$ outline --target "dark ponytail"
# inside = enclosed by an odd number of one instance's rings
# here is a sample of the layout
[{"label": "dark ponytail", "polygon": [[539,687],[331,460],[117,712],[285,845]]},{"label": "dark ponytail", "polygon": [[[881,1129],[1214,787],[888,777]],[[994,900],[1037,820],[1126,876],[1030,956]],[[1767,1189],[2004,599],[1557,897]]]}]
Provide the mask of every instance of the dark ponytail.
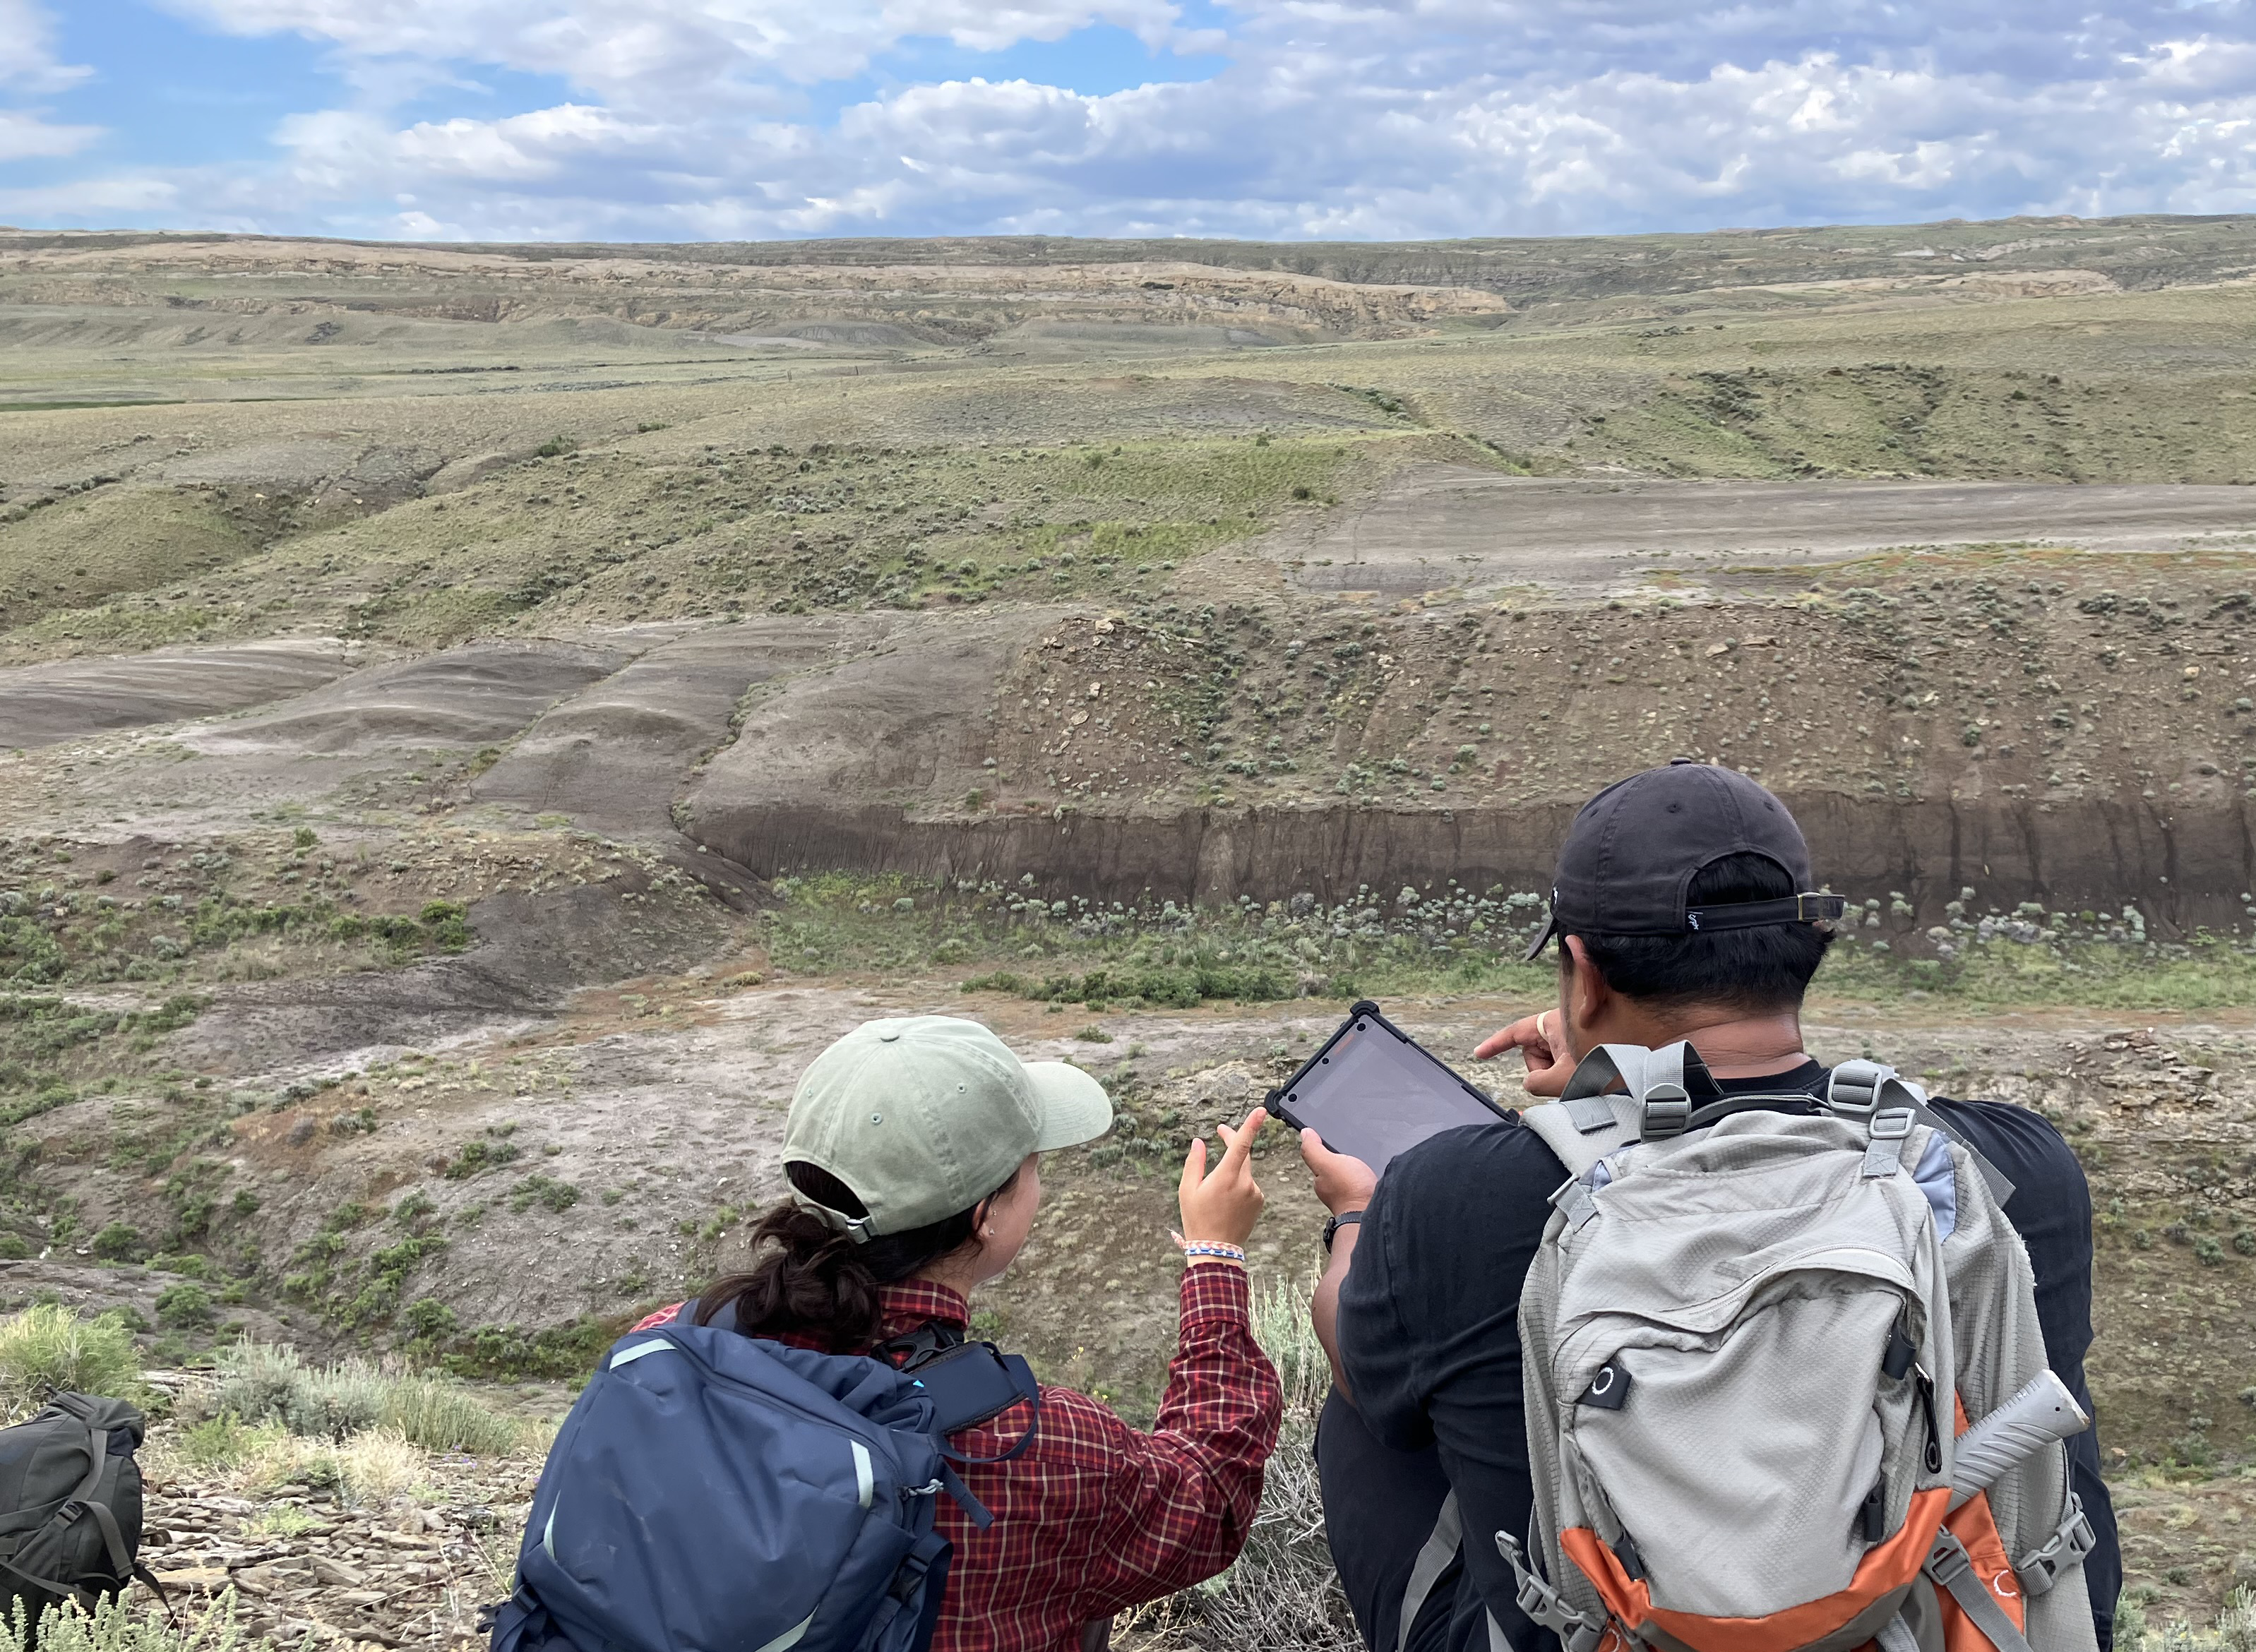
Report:
[{"label": "dark ponytail", "polygon": [[[753,1260],[748,1270],[721,1278],[699,1297],[695,1322],[706,1325],[733,1303],[737,1329],[751,1336],[776,1337],[786,1334],[814,1339],[824,1353],[864,1353],[877,1341],[880,1325],[879,1287],[904,1280],[969,1242],[976,1231],[981,1208],[1014,1186],[1021,1172],[1016,1171],[980,1206],[927,1226],[858,1243],[820,1217],[787,1199],[770,1210],[752,1230]],[[850,1216],[866,1215],[866,1206],[838,1178],[811,1164],[793,1162],[785,1168],[793,1185],[812,1199]]]}]

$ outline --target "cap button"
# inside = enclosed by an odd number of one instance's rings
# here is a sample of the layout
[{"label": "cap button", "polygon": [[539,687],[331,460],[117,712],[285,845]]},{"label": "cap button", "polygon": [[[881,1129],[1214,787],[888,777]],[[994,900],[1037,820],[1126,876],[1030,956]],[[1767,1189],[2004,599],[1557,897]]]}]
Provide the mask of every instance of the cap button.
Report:
[{"label": "cap button", "polygon": [[1693,763],[1696,760],[1688,756],[1678,756],[1670,758],[1670,766],[1681,766]]},{"label": "cap button", "polygon": [[881,1042],[893,1042],[898,1040],[901,1035],[898,1030],[889,1030],[882,1032],[878,1035]]}]

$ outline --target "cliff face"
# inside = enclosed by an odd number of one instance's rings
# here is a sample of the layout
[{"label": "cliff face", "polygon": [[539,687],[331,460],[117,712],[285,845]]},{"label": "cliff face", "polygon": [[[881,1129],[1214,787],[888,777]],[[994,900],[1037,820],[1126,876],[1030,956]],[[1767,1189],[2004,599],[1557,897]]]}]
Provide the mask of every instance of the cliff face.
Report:
[{"label": "cliff face", "polygon": [[[719,811],[699,818],[699,836],[761,877],[849,866],[925,877],[1011,882],[1031,874],[1037,885],[1121,901],[1267,902],[1305,892],[1331,903],[1359,889],[1436,888],[1451,880],[1479,890],[1547,891],[1553,854],[1577,805],[1562,802],[1424,811],[1314,806],[917,821],[884,805],[810,803]],[[1821,879],[1858,901],[1904,895],[1927,924],[1965,887],[1977,888],[1985,907],[2038,902],[2053,910],[2111,912],[2134,903],[2160,937],[2245,922],[2241,893],[2256,875],[2256,847],[2244,802],[2161,810],[2147,803],[1924,802],[1877,807],[1837,792],[1787,791],[1781,794],[1804,827]]]},{"label": "cliff face", "polygon": [[2169,596],[2097,587],[2135,559],[2012,591],[1979,579],[1800,591],[1790,601],[1399,613],[1225,608],[1182,631],[1052,609],[946,629],[895,622],[855,661],[778,683],[744,706],[735,741],[685,787],[677,817],[695,839],[762,876],[833,866],[1039,884],[1111,899],[1261,900],[1446,882],[1540,892],[1571,812],[1606,781],[1680,755],[1727,763],[1760,777],[1794,807],[1824,879],[1858,899],[1905,897],[1925,924],[1970,885],[1987,908],[2038,902],[2056,911],[2140,910],[2162,935],[2238,924],[2256,875],[2242,747],[2251,734],[2245,599],[2157,569]]}]

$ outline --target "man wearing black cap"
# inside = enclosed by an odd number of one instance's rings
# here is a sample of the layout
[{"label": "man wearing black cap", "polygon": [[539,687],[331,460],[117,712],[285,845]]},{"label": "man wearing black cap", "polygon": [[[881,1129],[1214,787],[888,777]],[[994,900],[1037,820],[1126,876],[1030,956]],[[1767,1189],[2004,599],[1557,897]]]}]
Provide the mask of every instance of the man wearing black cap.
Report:
[{"label": "man wearing black cap", "polygon": [[[1526,1530],[1533,1494],[1524,1424],[1517,1315],[1519,1292],[1567,1169],[1535,1132],[1514,1121],[1445,1131],[1393,1159],[1384,1181],[1306,1132],[1301,1147],[1333,1219],[1314,1315],[1337,1384],[1321,1421],[1317,1449],[1330,1546],[1362,1634],[1375,1652],[1549,1652],[1558,1644],[1514,1605],[1515,1580],[1490,1536]],[[1559,1004],[1517,1021],[1477,1046],[1477,1059],[1519,1050],[1531,1095],[1558,1096],[1583,1055],[1604,1043],[1657,1047],[1688,1039],[1724,1094],[1822,1093],[1828,1070],[1803,1051],[1799,1009],[1844,903],[1815,889],[1802,835],[1783,804],[1744,775],[1681,759],[1609,786],[1580,811],[1558,855],[1550,921],[1527,955],[1559,942]],[[2004,1208],[2028,1251],[2050,1366],[2090,1411],[2083,1358],[2090,1340],[2090,1215],[2088,1188],[2073,1153],[2042,1118],[2011,1105],[1936,1100],[1930,1104],[1952,1131],[2003,1172],[2015,1189]],[[2100,1647],[2109,1648],[2121,1562],[2094,1431],[2070,1442],[2073,1482],[2100,1540],[2086,1565]]]}]

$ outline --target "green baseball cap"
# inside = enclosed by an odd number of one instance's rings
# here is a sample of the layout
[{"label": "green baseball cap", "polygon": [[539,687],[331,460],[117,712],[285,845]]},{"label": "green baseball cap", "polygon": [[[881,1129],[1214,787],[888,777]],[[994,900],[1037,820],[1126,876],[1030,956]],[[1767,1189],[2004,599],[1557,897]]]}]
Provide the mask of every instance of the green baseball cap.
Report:
[{"label": "green baseball cap", "polygon": [[811,1064],[796,1087],[786,1125],[783,1158],[825,1170],[852,1191],[867,1209],[865,1217],[836,1212],[795,1191],[795,1201],[848,1232],[857,1241],[924,1227],[972,1208],[998,1190],[1030,1154],[1086,1142],[1109,1131],[1113,1117],[1109,1098],[1098,1080],[1068,1063],[1021,1061],[989,1028],[968,1020],[937,1016],[869,1021],[832,1044]]}]

